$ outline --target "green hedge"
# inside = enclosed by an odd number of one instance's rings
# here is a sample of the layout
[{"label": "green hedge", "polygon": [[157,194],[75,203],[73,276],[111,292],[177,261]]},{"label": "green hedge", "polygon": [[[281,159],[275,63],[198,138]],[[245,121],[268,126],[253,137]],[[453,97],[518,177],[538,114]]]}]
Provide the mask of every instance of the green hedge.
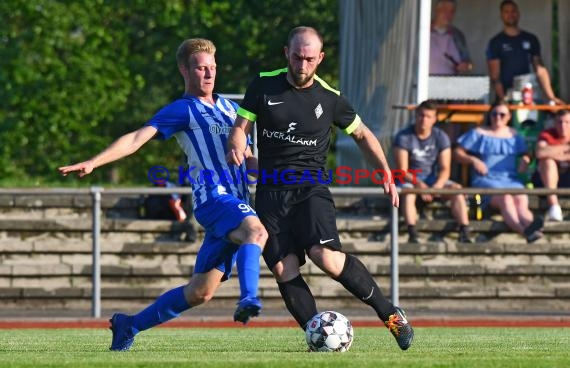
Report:
[{"label": "green hedge", "polygon": [[141,126],[162,106],[183,93],[183,83],[176,66],[175,51],[182,40],[193,37],[208,37],[216,43],[218,68],[217,92],[242,93],[255,73],[284,66],[283,46],[290,28],[301,24],[315,26],[324,34],[326,58],[318,74],[338,86],[338,0],[271,0],[257,1],[235,0],[102,1],[2,0],[0,5],[0,180],[3,185],[85,185],[114,183],[120,185],[148,184],[146,173],[149,167],[160,164],[173,169],[183,162],[183,157],[173,140],[165,143],[152,142],[132,157],[98,170],[90,177],[80,180],[60,177],[56,170],[59,166],[86,159],[105,147],[120,135]]}]

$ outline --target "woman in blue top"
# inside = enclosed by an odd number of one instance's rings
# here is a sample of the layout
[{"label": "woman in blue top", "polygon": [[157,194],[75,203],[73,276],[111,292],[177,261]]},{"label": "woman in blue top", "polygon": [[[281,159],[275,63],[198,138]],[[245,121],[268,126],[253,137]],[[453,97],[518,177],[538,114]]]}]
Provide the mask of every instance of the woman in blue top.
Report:
[{"label": "woman in blue top", "polygon": [[[498,103],[493,105],[490,111],[490,125],[472,129],[459,137],[454,153],[459,163],[471,165],[471,186],[483,188],[524,188],[523,184],[518,178],[518,172],[523,172],[530,161],[527,146],[523,137],[517,134],[516,130],[508,126],[511,114],[506,104]],[[536,241],[542,237],[543,220],[534,217],[528,206],[528,196],[523,194],[503,194],[490,196],[490,205],[499,210],[505,222],[511,229],[524,236],[529,243]]]}]

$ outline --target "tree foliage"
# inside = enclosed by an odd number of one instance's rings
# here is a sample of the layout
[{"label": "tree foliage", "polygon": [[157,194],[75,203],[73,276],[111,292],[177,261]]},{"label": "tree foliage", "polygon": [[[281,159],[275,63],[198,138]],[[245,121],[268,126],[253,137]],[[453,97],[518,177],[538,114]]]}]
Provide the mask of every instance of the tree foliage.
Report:
[{"label": "tree foliage", "polygon": [[[284,67],[283,47],[289,30],[296,25],[313,25],[323,33],[327,57],[318,73],[334,85],[338,79],[338,0],[273,0],[257,1],[235,0],[171,0],[153,1],[139,0],[105,1],[3,0],[0,4],[0,67],[0,179],[5,183],[20,185],[62,183],[56,167],[89,158],[104,148],[119,136],[142,125],[161,107],[182,94],[183,82],[176,67],[175,53],[178,46],[185,38],[204,37],[213,40],[217,46],[218,77],[216,91],[228,93],[243,93],[252,77],[260,71]],[[98,170],[82,184],[107,183],[112,169],[118,174],[118,184],[147,184],[146,172],[149,167],[158,164],[175,169],[184,160],[174,141],[165,142],[151,142],[134,155],[120,162]]]}]

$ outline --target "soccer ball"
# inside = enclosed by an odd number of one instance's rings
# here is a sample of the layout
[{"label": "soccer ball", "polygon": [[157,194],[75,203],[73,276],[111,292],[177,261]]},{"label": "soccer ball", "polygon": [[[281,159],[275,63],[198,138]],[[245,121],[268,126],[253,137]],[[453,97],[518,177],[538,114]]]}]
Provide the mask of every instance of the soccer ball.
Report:
[{"label": "soccer ball", "polygon": [[354,334],[352,326],[349,320],[343,314],[333,311],[326,311],[316,314],[308,323],[305,331],[306,335],[306,341],[310,350],[316,352],[344,352],[348,351],[352,343]]}]

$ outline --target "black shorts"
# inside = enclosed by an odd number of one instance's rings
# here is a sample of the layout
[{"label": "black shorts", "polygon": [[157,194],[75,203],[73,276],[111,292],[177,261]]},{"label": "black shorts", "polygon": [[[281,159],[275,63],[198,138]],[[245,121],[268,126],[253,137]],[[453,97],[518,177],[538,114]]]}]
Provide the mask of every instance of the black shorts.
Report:
[{"label": "black shorts", "polygon": [[305,255],[312,246],[319,244],[335,250],[341,250],[341,245],[336,224],[336,210],[332,196],[327,186],[312,186],[286,190],[271,190],[263,189],[256,191],[255,205],[256,211],[261,221],[266,228],[269,237],[264,249],[263,254],[267,266],[271,269],[288,254],[296,254],[301,265],[306,264]]}]

